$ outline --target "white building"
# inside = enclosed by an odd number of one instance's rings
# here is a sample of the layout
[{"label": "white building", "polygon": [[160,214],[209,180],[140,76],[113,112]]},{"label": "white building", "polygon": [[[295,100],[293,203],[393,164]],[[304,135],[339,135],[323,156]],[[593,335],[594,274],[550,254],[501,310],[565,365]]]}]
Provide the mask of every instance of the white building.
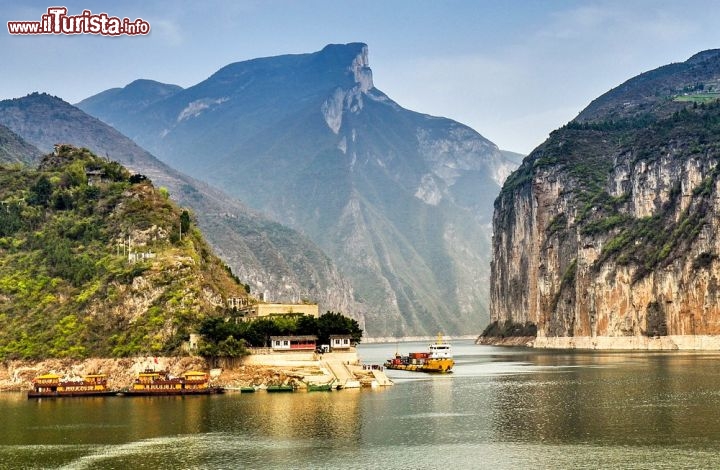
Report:
[{"label": "white building", "polygon": [[274,350],[309,350],[313,351],[316,347],[317,337],[313,335],[300,335],[296,336],[270,336],[271,348]]},{"label": "white building", "polygon": [[330,346],[331,350],[338,350],[349,349],[353,346],[352,341],[350,335],[330,335],[329,340],[330,338]]}]

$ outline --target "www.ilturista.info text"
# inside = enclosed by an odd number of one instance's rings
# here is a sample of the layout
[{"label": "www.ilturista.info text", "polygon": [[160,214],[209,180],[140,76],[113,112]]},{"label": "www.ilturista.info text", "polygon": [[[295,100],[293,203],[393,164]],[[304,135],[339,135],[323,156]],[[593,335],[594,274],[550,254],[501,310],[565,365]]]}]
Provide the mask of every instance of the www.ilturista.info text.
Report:
[{"label": "www.ilturista.info text", "polygon": [[147,35],[150,31],[150,24],[140,18],[133,20],[111,16],[105,13],[94,14],[89,10],[85,10],[79,15],[68,15],[66,7],[51,7],[47,9],[47,14],[43,14],[40,21],[9,21],[7,25],[9,34],[91,34],[112,36],[127,35]]}]

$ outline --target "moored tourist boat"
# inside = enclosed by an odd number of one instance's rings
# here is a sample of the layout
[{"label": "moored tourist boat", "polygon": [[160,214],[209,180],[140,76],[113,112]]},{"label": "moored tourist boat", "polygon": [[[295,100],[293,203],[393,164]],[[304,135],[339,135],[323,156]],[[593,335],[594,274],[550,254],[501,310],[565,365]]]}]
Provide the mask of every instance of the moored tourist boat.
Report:
[{"label": "moored tourist boat", "polygon": [[398,353],[392,358],[387,360],[384,365],[389,369],[439,373],[443,373],[450,372],[454,364],[451,345],[443,340],[439,334],[437,341],[429,346],[428,352],[414,352],[404,357]]},{"label": "moored tourist boat", "polygon": [[209,378],[207,373],[198,371],[191,371],[183,373],[180,377],[172,377],[167,370],[156,371],[151,369],[147,369],[139,374],[130,388],[122,393],[126,395],[136,396],[177,395],[202,395],[224,393],[223,387],[209,386]]},{"label": "moored tourist boat", "polygon": [[104,374],[90,374],[85,376],[80,380],[61,380],[61,376],[56,374],[47,374],[36,377],[33,381],[33,390],[28,392],[28,398],[39,398],[95,396],[109,396],[117,394],[117,391],[109,389],[107,385],[107,376]]}]

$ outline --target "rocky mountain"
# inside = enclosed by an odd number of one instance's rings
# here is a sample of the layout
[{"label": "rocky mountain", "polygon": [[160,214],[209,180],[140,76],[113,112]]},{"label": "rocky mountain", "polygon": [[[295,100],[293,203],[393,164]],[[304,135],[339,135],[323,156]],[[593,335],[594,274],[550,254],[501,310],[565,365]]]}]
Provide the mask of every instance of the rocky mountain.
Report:
[{"label": "rocky mountain", "polygon": [[16,163],[29,164],[39,160],[42,154],[38,149],[24,140],[5,126],[0,125],[0,163]]},{"label": "rocky mountain", "polygon": [[77,106],[116,127],[169,164],[226,191],[277,220],[306,234],[332,257],[353,284],[357,299],[365,303],[364,317],[368,336],[397,336],[471,333],[488,320],[488,304],[490,225],[493,198],[517,162],[472,129],[454,121],[405,110],[374,86],[366,44],[329,45],[319,52],[257,59],[227,65],[204,81],[159,100],[138,99],[135,106],[128,106],[134,84],[112,95],[102,94],[86,99]]},{"label": "rocky mountain", "polygon": [[0,101],[0,123],[6,125],[45,152],[51,151],[55,143],[67,143],[91,149],[99,155],[119,161],[134,171],[147,176],[156,186],[168,188],[172,198],[181,204],[192,209],[200,227],[217,254],[223,258],[243,282],[249,284],[253,295],[266,294],[269,299],[296,301],[309,298],[319,302],[321,309],[339,311],[351,314],[357,310],[351,288],[327,256],[305,236],[256,213],[226,194],[170,168],[113,128],[59,98],[36,93],[22,98]]},{"label": "rocky mountain", "polygon": [[531,153],[508,179],[495,203],[491,298],[492,328],[487,329],[491,335],[536,326],[538,346],[644,348],[695,348],[720,347],[709,335],[720,335],[720,249],[720,49],[699,53],[685,62],[662,67],[633,78],[593,101],[576,119],[552,133],[549,139]]},{"label": "rocky mountain", "polygon": [[0,211],[0,313],[0,359],[63,357],[116,357],[181,353],[182,345],[205,317],[225,311],[228,297],[246,297],[245,288],[207,245],[188,218],[181,237],[182,211],[147,180],[133,175],[119,164],[96,156],[87,150],[59,144],[52,153],[44,157],[37,169],[0,166],[0,196],[4,209]]}]

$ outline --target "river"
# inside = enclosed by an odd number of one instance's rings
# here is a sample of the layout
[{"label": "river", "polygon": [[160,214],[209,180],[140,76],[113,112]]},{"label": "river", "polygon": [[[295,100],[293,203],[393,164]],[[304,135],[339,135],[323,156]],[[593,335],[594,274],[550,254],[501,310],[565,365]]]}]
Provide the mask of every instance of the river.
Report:
[{"label": "river", "polygon": [[[23,393],[0,393],[0,468],[135,469],[339,468],[348,469],[475,469],[720,468],[720,354],[676,352],[565,352],[476,346],[470,341],[455,341],[455,372],[444,376],[387,370],[396,385],[388,388],[278,394],[265,393],[186,397],[120,397],[28,400]],[[361,345],[358,352],[365,363],[379,363],[398,351],[425,350],[426,343]]]}]

